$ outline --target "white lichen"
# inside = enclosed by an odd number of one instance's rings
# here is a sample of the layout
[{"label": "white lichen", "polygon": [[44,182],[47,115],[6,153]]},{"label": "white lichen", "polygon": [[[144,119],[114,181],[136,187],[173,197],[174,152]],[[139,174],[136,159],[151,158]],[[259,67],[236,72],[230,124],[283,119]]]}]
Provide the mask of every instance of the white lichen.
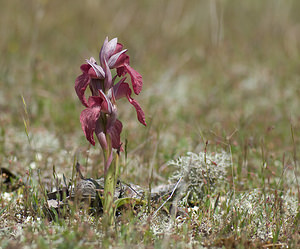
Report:
[{"label": "white lichen", "polygon": [[202,199],[205,194],[211,194],[217,191],[222,187],[227,171],[231,164],[231,159],[229,154],[225,152],[215,153],[201,152],[197,154],[188,151],[187,156],[180,157],[176,160],[170,161],[167,165],[175,167],[176,171],[174,173],[170,178],[169,181],[173,183],[178,181],[182,176],[183,182],[181,185],[181,190],[182,198],[188,202],[197,202]]}]

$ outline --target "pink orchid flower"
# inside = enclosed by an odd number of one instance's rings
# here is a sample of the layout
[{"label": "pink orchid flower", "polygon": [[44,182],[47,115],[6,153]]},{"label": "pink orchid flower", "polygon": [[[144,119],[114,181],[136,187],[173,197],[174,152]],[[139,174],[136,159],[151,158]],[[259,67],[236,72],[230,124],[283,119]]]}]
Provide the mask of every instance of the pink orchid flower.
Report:
[{"label": "pink orchid flower", "polygon": [[[122,129],[122,123],[116,118],[117,114],[116,108],[111,102],[104,94],[102,91],[99,91],[99,96],[90,96],[88,100],[88,108],[82,111],[80,116],[80,120],[82,128],[87,139],[92,145],[95,145],[95,142],[93,134],[95,133],[98,140],[101,146],[104,151],[110,149],[108,158],[105,164],[105,173],[112,161],[112,149],[116,149],[119,151],[123,150],[120,140],[120,136]],[[111,147],[109,148],[107,141],[107,135],[110,137]]]},{"label": "pink orchid flower", "polygon": [[[123,45],[117,42],[117,38],[115,38],[110,41],[106,38],[99,54],[100,62],[101,65],[98,65],[95,59],[91,56],[90,60],[86,60],[87,64],[81,65],[82,75],[78,76],[75,82],[75,90],[79,98],[83,105],[87,106],[87,102],[84,95],[85,91],[87,87],[92,80],[90,87],[93,95],[97,93],[96,89],[103,89],[105,92],[112,87],[111,73],[109,69],[116,68],[118,77],[124,76],[129,73],[131,80],[134,93],[138,95],[141,92],[143,83],[142,76],[129,65],[129,57],[126,53],[127,49],[123,49]],[[103,87],[99,87],[102,85],[103,83]]]},{"label": "pink orchid flower", "polygon": [[112,78],[111,73],[108,67],[105,67],[105,71],[101,66],[97,65],[97,64],[96,60],[92,57],[91,56],[90,60],[86,60],[87,64],[82,64],[80,68],[82,72],[82,74],[76,78],[75,83],[75,90],[82,104],[88,107],[88,104],[84,95],[86,90],[87,86],[89,86],[93,96],[97,96],[98,94],[98,90],[105,90],[105,85],[107,85],[111,87],[112,82]]},{"label": "pink orchid flower", "polygon": [[[93,145],[95,145],[95,141],[93,136],[94,132],[95,132],[101,145],[102,149],[107,149],[107,145],[106,138],[102,137],[105,132],[110,135],[113,142],[112,147],[119,150],[121,144],[120,141],[120,136],[115,136],[116,134],[114,126],[116,122],[119,123],[122,123],[119,121],[117,122],[116,115],[116,109],[114,105],[112,105],[111,101],[106,97],[102,91],[99,91],[99,96],[90,96],[88,100],[88,107],[81,112],[80,119],[81,124],[85,135],[88,141]],[[106,122],[106,126],[104,129],[103,120],[104,116],[109,119]],[[117,125],[118,130],[120,135],[122,129],[122,125]]]},{"label": "pink orchid flower", "polygon": [[[116,119],[117,109],[115,104],[116,100],[117,100],[125,96],[131,104],[135,107],[137,113],[137,117],[140,123],[146,126],[145,115],[143,111],[138,102],[131,97],[132,92],[130,88],[128,83],[124,82],[126,78],[122,78],[117,84],[115,84],[109,93],[110,99],[103,93],[103,91],[99,90],[99,96],[90,96],[87,104],[87,108],[83,110],[80,116],[81,125],[85,135],[88,141],[93,145],[96,145],[93,136],[94,131],[102,148],[105,149],[107,148],[107,144],[106,140],[105,133],[107,133],[111,136],[112,142],[112,147],[116,149],[121,149],[120,134],[122,130],[122,123]],[[100,113],[107,114],[108,120],[106,130],[106,132],[103,126],[101,117]]]},{"label": "pink orchid flower", "polygon": [[[106,38],[99,54],[100,62],[100,66],[92,56],[86,63],[80,66],[82,74],[76,78],[75,85],[75,90],[81,102],[86,108],[81,113],[80,118],[81,126],[88,141],[95,146],[94,132],[103,150],[108,150],[107,136],[109,136],[111,143],[111,149],[122,150],[120,139],[120,135],[122,130],[122,124],[117,118],[117,111],[116,100],[126,97],[136,110],[139,122],[146,126],[145,115],[138,102],[131,97],[132,93],[128,83],[125,82],[126,78],[122,78],[115,85],[116,76],[123,76],[128,72],[130,76],[134,93],[138,94],[141,90],[143,84],[141,75],[129,66],[129,56],[125,54],[128,51],[126,49],[122,50],[124,45],[117,43],[117,37],[110,41]],[[92,94],[86,101],[85,92],[88,85]],[[117,74],[113,79],[110,69],[117,68]],[[112,158],[112,150],[105,167],[107,169],[111,162]]]},{"label": "pink orchid flower", "polygon": [[129,73],[131,80],[134,93],[138,95],[141,92],[143,83],[141,75],[131,67],[130,66],[129,57],[126,53],[128,49],[123,49],[123,45],[121,43],[117,43],[117,38],[115,38],[110,41],[109,42],[107,37],[104,42],[104,44],[99,54],[101,65],[104,65],[104,61],[106,60],[108,65],[110,69],[116,68],[118,76],[125,76],[126,73]]}]

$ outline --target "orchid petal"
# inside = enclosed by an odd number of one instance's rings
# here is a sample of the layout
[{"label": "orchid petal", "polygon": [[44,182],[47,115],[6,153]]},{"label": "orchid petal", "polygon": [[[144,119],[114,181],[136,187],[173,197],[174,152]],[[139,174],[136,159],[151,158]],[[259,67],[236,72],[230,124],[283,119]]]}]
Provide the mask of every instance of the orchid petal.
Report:
[{"label": "orchid petal", "polygon": [[105,78],[105,73],[102,67],[96,64],[93,64],[93,68],[95,71],[98,77],[98,78],[102,79]]},{"label": "orchid petal", "polygon": [[114,93],[114,92],[111,88],[110,90],[110,96],[112,97],[110,97],[112,105],[116,105],[116,99]]},{"label": "orchid petal", "polygon": [[104,66],[105,74],[104,83],[104,87],[105,91],[107,91],[111,88],[113,84],[111,72],[106,60],[104,60]]},{"label": "orchid petal", "polygon": [[102,108],[103,104],[103,100],[104,101],[102,97],[98,96],[90,96],[88,100],[88,107],[91,108],[97,107]]},{"label": "orchid petal", "polygon": [[128,100],[135,108],[137,113],[137,117],[140,123],[141,123],[145,126],[147,126],[147,125],[145,121],[145,115],[142,109],[137,101],[127,96]]},{"label": "orchid petal", "polygon": [[[88,74],[84,72],[81,75],[76,78],[75,83],[75,90],[79,99],[82,103],[84,106],[88,107],[87,101],[84,94],[86,89],[89,84],[90,80],[90,78]],[[87,64],[85,64],[80,67],[83,67],[85,65]]]},{"label": "orchid petal", "polygon": [[123,83],[125,82],[126,78],[127,77],[125,77],[121,79],[118,83],[113,86],[113,93],[114,97],[116,100],[126,96],[128,90],[127,89],[121,90],[125,87],[122,86],[119,92],[119,88],[122,84]]},{"label": "orchid petal", "polygon": [[96,64],[97,63],[94,57],[90,57],[89,61],[88,59],[87,61],[88,61],[92,64]]},{"label": "orchid petal", "polygon": [[92,95],[93,96],[99,96],[99,89],[102,89],[103,87],[103,80],[96,78],[91,78],[89,85]]},{"label": "orchid petal", "polygon": [[114,52],[114,53],[118,53],[118,52],[122,51],[123,47],[123,44],[119,43],[117,43],[116,48]]},{"label": "orchid petal", "polygon": [[88,73],[88,72],[91,67],[89,64],[82,64],[80,67],[81,71],[84,73]]},{"label": "orchid petal", "polygon": [[101,105],[101,108],[104,113],[106,113],[111,114],[112,112],[112,104],[111,102],[107,97],[102,90],[99,90],[99,95],[100,93],[101,98],[103,101]]},{"label": "orchid petal", "polygon": [[116,51],[117,42],[117,38],[115,38],[110,41],[108,41],[108,37],[107,36],[102,47],[99,54],[100,63],[103,67],[105,66],[105,62],[104,61],[109,59],[114,53],[115,49]]},{"label": "orchid petal", "polygon": [[[86,61],[94,70],[96,74],[97,79],[98,78],[103,79],[105,78],[105,73],[102,67],[98,65],[97,64],[94,58],[92,57],[91,56],[90,60],[86,60]],[[90,73],[91,78],[92,77],[96,77],[95,76],[93,73]]]},{"label": "orchid petal", "polygon": [[100,64],[103,66],[105,58],[105,51],[106,45],[108,42],[108,37],[106,37],[102,46],[99,54]]},{"label": "orchid petal", "polygon": [[132,68],[126,63],[124,65],[131,78],[132,85],[134,93],[138,95],[141,92],[143,84],[142,76],[136,71]]},{"label": "orchid petal", "polygon": [[116,68],[116,65],[115,67],[117,60],[118,62],[119,57],[126,52],[127,52],[127,49],[125,49],[113,55],[109,58],[108,63],[109,68]]},{"label": "orchid petal", "polygon": [[127,54],[123,53],[119,56],[119,57],[117,61],[115,62],[114,67],[115,69],[116,67],[118,76],[124,75],[128,72],[127,71],[125,67],[125,64],[128,64],[129,66],[129,56]]},{"label": "orchid petal", "polygon": [[121,82],[123,83],[115,85],[116,88],[114,88],[115,92],[114,92],[116,100],[117,99],[119,99],[125,96],[126,96],[128,100],[135,108],[137,113],[137,117],[140,123],[141,123],[146,126],[145,117],[145,115],[142,109],[137,101],[132,98],[131,97],[132,92],[130,88],[129,87],[128,83]]},{"label": "orchid petal", "polygon": [[108,127],[107,131],[111,138],[112,146],[112,148],[119,150],[121,149],[120,134],[121,134],[123,125],[122,124],[119,120],[115,120],[115,122],[111,125]]},{"label": "orchid petal", "polygon": [[105,53],[106,58],[110,58],[113,55],[117,45],[117,38],[114,38],[111,40],[106,44]]},{"label": "orchid petal", "polygon": [[117,74],[119,77],[124,76],[127,72],[125,67],[123,66],[118,67],[116,68]]},{"label": "orchid petal", "polygon": [[93,79],[97,79],[98,77],[97,73],[96,72],[92,66],[91,66],[89,70],[88,71],[88,75]]},{"label": "orchid petal", "polygon": [[96,123],[100,116],[100,114],[101,108],[98,106],[96,106],[92,108],[88,108],[82,111],[80,116],[80,120],[82,128],[87,139],[92,145],[95,145],[95,141],[93,136],[94,130],[95,132]]}]

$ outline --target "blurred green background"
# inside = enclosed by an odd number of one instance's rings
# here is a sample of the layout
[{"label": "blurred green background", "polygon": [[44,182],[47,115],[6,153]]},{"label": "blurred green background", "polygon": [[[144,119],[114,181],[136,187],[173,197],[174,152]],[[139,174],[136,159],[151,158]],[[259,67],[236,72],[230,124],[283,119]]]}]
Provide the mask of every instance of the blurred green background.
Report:
[{"label": "blurred green background", "polygon": [[119,115],[124,125],[123,140],[128,139],[128,148],[149,159],[156,150],[157,164],[161,165],[164,161],[187,151],[200,151],[205,145],[205,141],[220,147],[225,147],[230,143],[238,152],[238,158],[244,158],[246,147],[259,148],[262,141],[270,151],[280,158],[283,152],[293,151],[293,143],[291,137],[291,124],[294,128],[295,144],[299,144],[300,70],[300,0],[253,0],[249,1],[227,0],[202,1],[192,0],[148,1],[144,0],[126,1],[67,0],[63,1],[32,0],[20,1],[13,0],[7,1],[1,0],[0,17],[1,36],[0,43],[0,125],[3,130],[8,128],[23,129],[23,118],[25,114],[21,94],[26,101],[31,132],[36,130],[45,129],[63,137],[77,136],[82,140],[78,146],[88,146],[80,127],[79,116],[83,108],[74,92],[74,80],[80,73],[80,66],[86,58],[92,57],[98,58],[99,51],[106,36],[110,38],[117,37],[129,51],[132,67],[142,74],[144,81],[143,91],[136,97],[145,111],[148,127],[144,128],[137,122],[134,108],[125,101],[119,103]]}]

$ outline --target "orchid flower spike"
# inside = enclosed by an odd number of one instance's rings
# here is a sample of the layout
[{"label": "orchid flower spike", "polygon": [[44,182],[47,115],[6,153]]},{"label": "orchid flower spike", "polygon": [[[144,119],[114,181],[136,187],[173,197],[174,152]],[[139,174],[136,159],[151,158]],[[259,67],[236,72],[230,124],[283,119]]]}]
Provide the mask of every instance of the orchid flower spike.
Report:
[{"label": "orchid flower spike", "polygon": [[[92,57],[86,61],[86,64],[82,64],[80,68],[83,73],[75,79],[75,90],[78,97],[81,102],[86,108],[81,112],[80,119],[81,125],[86,138],[92,145],[95,145],[94,134],[95,134],[103,150],[108,150],[108,138],[112,149],[122,150],[120,136],[123,125],[117,118],[117,105],[116,101],[121,98],[126,97],[130,104],[135,108],[139,122],[146,126],[145,115],[138,102],[132,98],[132,91],[128,83],[125,82],[127,73],[130,75],[133,92],[138,95],[141,92],[143,83],[142,76],[129,65],[129,57],[126,53],[128,49],[123,49],[123,45],[118,42],[116,37],[110,41],[106,38],[99,54],[100,64],[97,64],[96,60]],[[85,94],[88,86],[91,92],[91,96],[86,99]],[[113,79],[111,69],[116,69],[116,74]],[[110,159],[108,159],[107,167],[109,167]],[[115,83],[117,77],[121,78]]]}]

